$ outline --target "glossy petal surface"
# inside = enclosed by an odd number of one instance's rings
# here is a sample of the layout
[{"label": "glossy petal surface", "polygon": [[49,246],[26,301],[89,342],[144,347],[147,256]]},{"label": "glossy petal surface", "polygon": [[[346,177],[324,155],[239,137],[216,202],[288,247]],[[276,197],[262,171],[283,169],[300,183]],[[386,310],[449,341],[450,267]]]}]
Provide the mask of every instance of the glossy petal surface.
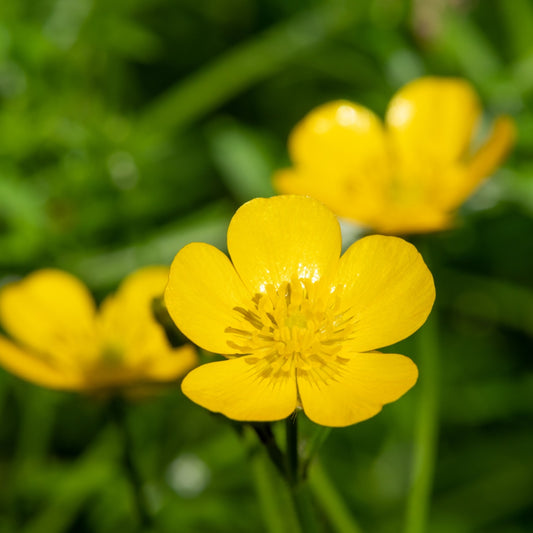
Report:
[{"label": "glossy petal surface", "polygon": [[192,243],[181,250],[176,256],[171,267],[168,285],[165,291],[165,302],[171,317],[182,332],[195,343],[207,350],[218,353],[234,353],[227,343],[228,338],[225,329],[229,327],[238,327],[237,315],[233,308],[247,304],[251,298],[227,256],[212,246],[200,243]]},{"label": "glossy petal surface", "polygon": [[304,412],[314,422],[321,425],[336,427],[350,425],[368,419],[381,411],[383,405],[396,400],[406,392],[415,384],[418,374],[416,365],[407,357],[395,354],[368,353],[362,354],[347,354],[342,363],[338,363],[333,367],[321,372],[298,374],[298,389]]},{"label": "glossy petal surface", "polygon": [[341,258],[335,284],[344,309],[348,309],[347,313],[353,317],[356,325],[349,348],[355,351],[368,351],[390,345],[407,337],[419,328],[425,321],[431,310],[435,297],[435,290],[432,276],[416,248],[403,240],[395,237],[369,236],[354,243]]},{"label": "glossy petal surface", "polygon": [[245,356],[234,359],[206,364],[195,369],[186,376],[182,383],[182,390],[186,396],[196,403],[212,411],[221,413],[235,420],[248,421],[269,421],[282,419],[288,417],[294,410],[297,404],[296,381],[293,371],[287,375],[275,377],[271,375],[264,375],[265,367],[259,363],[255,356]]},{"label": "glossy petal surface", "polygon": [[339,225],[333,213],[316,200],[299,196],[280,196],[268,199],[258,198],[243,205],[235,214],[228,229],[228,249],[232,260],[239,275],[252,294],[263,292],[268,284],[278,287],[282,282],[297,278],[304,278],[315,281],[331,274],[337,264],[341,248],[341,237]]}]

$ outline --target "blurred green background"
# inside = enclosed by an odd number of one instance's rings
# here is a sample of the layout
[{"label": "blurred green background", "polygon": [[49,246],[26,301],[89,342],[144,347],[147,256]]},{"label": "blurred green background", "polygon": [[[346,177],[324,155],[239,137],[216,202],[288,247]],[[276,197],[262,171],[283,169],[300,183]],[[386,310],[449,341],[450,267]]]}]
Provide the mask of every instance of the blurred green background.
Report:
[{"label": "blurred green background", "polygon": [[[235,209],[250,197],[272,195],[269,177],[274,169],[287,165],[286,140],[291,127],[315,105],[340,97],[363,103],[382,115],[393,92],[410,79],[426,74],[463,76],[471,81],[482,96],[487,120],[503,111],[517,118],[518,144],[503,168],[463,207],[457,228],[427,239],[437,288],[437,311],[441,325],[441,432],[429,532],[527,533],[533,530],[533,178],[533,2],[526,0],[293,0],[110,0],[2,0],[0,7],[0,284],[46,265],[69,270],[83,279],[99,299],[131,271],[145,264],[169,263],[180,247],[191,241],[205,241],[224,249],[227,224]],[[102,402],[34,387],[0,370],[0,533],[38,533],[135,531],[136,522],[131,493],[121,467],[119,441]],[[266,531],[244,443],[228,423],[191,404],[174,385],[150,400],[132,404],[129,411],[135,454],[160,532],[199,533]],[[332,432],[321,452],[321,462],[365,532],[390,533],[401,531],[412,455],[412,438],[417,388],[370,421]],[[416,358],[416,336],[393,349]]]}]

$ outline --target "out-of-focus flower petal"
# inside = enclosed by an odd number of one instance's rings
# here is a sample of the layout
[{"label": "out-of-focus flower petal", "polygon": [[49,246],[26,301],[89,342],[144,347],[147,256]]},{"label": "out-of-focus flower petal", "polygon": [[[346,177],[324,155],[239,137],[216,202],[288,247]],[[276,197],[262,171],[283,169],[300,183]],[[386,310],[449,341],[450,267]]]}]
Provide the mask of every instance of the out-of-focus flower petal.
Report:
[{"label": "out-of-focus flower petal", "polygon": [[65,390],[78,390],[84,387],[83,377],[77,373],[56,365],[51,361],[38,355],[19,348],[18,346],[4,337],[0,336],[0,363],[5,369],[19,377],[38,385],[52,389]]},{"label": "out-of-focus flower petal", "polygon": [[455,162],[467,154],[473,135],[478,123],[481,111],[479,100],[473,88],[467,81],[457,78],[422,77],[407,84],[396,93],[390,102],[386,115],[386,125],[396,155],[404,164],[414,160],[436,162],[440,165],[446,165]]},{"label": "out-of-focus flower petal", "polygon": [[60,360],[67,365],[73,365],[72,358],[95,344],[95,306],[91,295],[85,286],[77,278],[63,271],[52,269],[35,271],[20,281],[9,284],[0,291],[0,321],[7,332],[24,346],[48,355],[51,359]]}]

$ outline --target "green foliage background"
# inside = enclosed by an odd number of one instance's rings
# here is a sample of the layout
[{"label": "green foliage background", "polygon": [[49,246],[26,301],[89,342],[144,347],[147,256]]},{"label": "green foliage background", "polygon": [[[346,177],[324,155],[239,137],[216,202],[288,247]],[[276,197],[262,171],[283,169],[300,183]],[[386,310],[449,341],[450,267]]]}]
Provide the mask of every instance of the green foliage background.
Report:
[{"label": "green foliage background", "polygon": [[[393,92],[410,79],[426,74],[463,76],[473,82],[483,99],[488,119],[503,111],[515,116],[519,132],[517,147],[503,168],[463,207],[458,228],[427,239],[437,286],[437,310],[441,325],[441,429],[430,532],[524,533],[533,530],[533,286],[533,162],[533,3],[528,0],[322,0],[177,0],[2,0],[0,7],[0,275],[3,282],[44,266],[55,266],[78,274],[100,298],[139,265],[170,262],[180,247],[191,241],[205,241],[224,249],[227,224],[236,207],[250,198],[274,194],[268,180],[273,170],[287,164],[286,139],[291,127],[313,106],[338,97],[358,101],[382,114]],[[119,444],[103,403],[73,395],[43,390],[0,371],[0,532],[37,533],[135,531],[136,521],[131,494],[121,468]],[[248,460],[255,452],[228,423],[185,400],[175,385],[155,398],[132,404],[129,413],[136,455],[160,532],[208,533],[266,531]],[[416,389],[369,422],[333,431],[322,450],[322,463],[365,532],[400,532],[409,480]],[[416,359],[416,336],[396,349]]]}]

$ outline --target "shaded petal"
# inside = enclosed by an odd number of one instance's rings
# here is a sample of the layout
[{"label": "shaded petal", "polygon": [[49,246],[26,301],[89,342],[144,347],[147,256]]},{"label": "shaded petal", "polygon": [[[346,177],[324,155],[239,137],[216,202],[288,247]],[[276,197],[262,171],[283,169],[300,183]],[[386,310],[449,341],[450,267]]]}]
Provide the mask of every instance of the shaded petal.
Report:
[{"label": "shaded petal", "polygon": [[184,346],[162,353],[152,359],[149,366],[146,369],[146,374],[148,378],[158,381],[173,381],[183,376],[188,371],[198,364],[198,356],[194,347],[190,345],[184,345]]},{"label": "shaded petal", "polygon": [[429,202],[442,210],[454,210],[469,197],[486,177],[493,173],[506,157],[514,143],[516,133],[513,121],[508,117],[502,116],[495,121],[494,126],[488,139],[469,159],[457,163],[441,170],[441,175],[434,182],[433,187],[429,189],[430,195]]},{"label": "shaded petal", "polygon": [[156,320],[153,313],[153,302],[155,298],[162,297],[168,280],[169,268],[162,266],[154,266],[141,269],[126,277],[115,294],[108,296],[101,305],[99,323],[102,346],[102,374],[106,366],[106,354],[110,355],[108,363],[112,363],[115,373],[117,366],[124,367],[133,367],[146,364],[150,359],[159,357],[163,353],[168,352],[171,348],[163,328]]},{"label": "shaded petal", "polygon": [[371,111],[360,105],[345,101],[334,101],[319,106],[306,115],[294,128],[289,139],[289,152],[295,165],[310,168],[317,168],[328,173],[324,178],[326,187],[328,175],[347,169],[351,173],[365,171],[375,174],[388,160],[386,140],[381,120]]},{"label": "shaded petal", "polygon": [[294,128],[289,140],[289,150],[294,163],[294,168],[280,171],[274,177],[274,187],[283,194],[292,193],[309,195],[321,201],[337,215],[371,226],[381,213],[388,198],[392,180],[392,170],[388,140],[381,121],[374,113],[362,106],[346,101],[333,101],[320,106],[313,110]]},{"label": "shaded petal", "polygon": [[358,174],[357,169],[353,169],[348,173],[336,172],[331,168],[322,171],[318,168],[306,168],[296,167],[292,169],[284,169],[276,172],[273,178],[274,189],[284,194],[293,194],[308,195],[319,200],[338,216],[354,220],[362,224],[372,226],[383,210],[388,187],[388,181],[380,182],[379,175]]},{"label": "shaded petal", "polygon": [[251,356],[245,356],[229,360],[205,364],[191,371],[184,379],[182,383],[182,390],[185,395],[196,403],[214,412],[219,412],[232,419],[243,421],[272,421],[286,418],[296,409],[297,401],[296,383],[294,372],[278,375],[274,378],[273,373],[264,372],[269,369],[261,364],[257,357]]},{"label": "shaded petal", "polygon": [[439,207],[431,205],[429,202],[425,204],[411,205],[392,205],[378,217],[373,220],[371,226],[378,233],[388,235],[397,235],[420,234],[445,230],[451,226],[453,221],[452,215],[447,211]]},{"label": "shaded petal", "polygon": [[339,215],[339,212],[332,207],[338,204],[339,188],[329,180],[324,178],[324,175],[319,172],[303,172],[297,169],[287,168],[276,172],[273,177],[273,185],[276,190],[284,195],[308,195],[319,200]]},{"label": "shaded petal", "polygon": [[406,356],[395,354],[374,353],[357,353],[349,354],[340,362],[336,362],[332,367],[327,369],[327,376],[324,369],[305,372],[297,370],[297,378],[299,395],[305,413],[314,422],[321,425],[335,427],[342,427],[368,419],[381,411],[383,405],[394,401],[404,394],[416,383],[418,372],[416,365]]},{"label": "shaded petal", "polygon": [[352,245],[341,258],[335,285],[343,308],[350,309],[349,313],[355,322],[355,330],[350,341],[350,349],[357,352],[368,351],[395,343],[409,336],[424,323],[431,310],[435,297],[435,289],[432,276],[421,256],[413,245],[397,237],[388,237],[375,235],[363,238]]},{"label": "shaded petal", "polygon": [[386,124],[397,156],[408,166],[410,161],[416,166],[417,161],[426,160],[443,165],[452,163],[460,159],[468,150],[481,113],[479,100],[472,86],[465,80],[452,78],[422,77],[409,83],[397,92],[390,102],[386,115]]},{"label": "shaded petal", "polygon": [[467,168],[473,189],[477,186],[482,179],[492,174],[507,156],[513,145],[516,137],[516,131],[513,120],[509,117],[505,116],[500,116],[495,122],[489,138],[473,156],[467,163]]},{"label": "shaded petal", "polygon": [[0,292],[0,321],[7,332],[13,337],[26,346],[54,357],[69,361],[81,346],[95,345],[95,330],[94,326],[95,308],[93,299],[87,288],[75,276],[59,270],[46,269],[34,272],[22,280],[5,286]]},{"label": "shaded petal", "polygon": [[119,388],[135,388],[139,386],[150,385],[156,382],[167,382],[177,380],[197,364],[197,357],[195,349],[190,344],[173,350],[167,345],[161,344],[159,351],[155,353],[143,354],[149,356],[134,363],[129,360],[106,360],[105,357],[84,371],[85,389],[91,391]]},{"label": "shaded petal", "polygon": [[124,304],[128,304],[129,309],[126,310],[130,313],[139,313],[152,316],[152,303],[155,298],[162,297],[168,281],[169,273],[169,268],[166,266],[148,266],[135,271],[124,279],[116,293],[116,297],[120,298]]},{"label": "shaded petal", "polygon": [[38,355],[21,349],[13,343],[0,335],[0,363],[5,369],[21,378],[41,386],[53,389],[64,390],[81,390],[85,387],[83,381],[79,374],[70,372],[62,366],[57,367],[50,361],[44,360]]},{"label": "shaded petal", "polygon": [[333,213],[316,200],[301,196],[278,196],[268,199],[258,198],[248,202],[238,209],[231,221],[228,231],[228,249],[236,270],[244,282],[252,293],[264,292],[266,284],[273,284],[276,288],[284,281],[291,281],[294,277],[310,279],[314,281],[327,276],[337,267],[341,249],[341,236],[339,224]]},{"label": "shaded petal", "polygon": [[234,311],[235,307],[249,304],[251,296],[244,286],[227,256],[213,246],[201,243],[193,243],[184,247],[176,256],[171,267],[168,285],[165,291],[165,302],[170,315],[180,330],[193,342],[209,351],[228,354],[234,351],[227,344],[228,337],[224,330],[229,327],[240,328],[240,315]]}]

